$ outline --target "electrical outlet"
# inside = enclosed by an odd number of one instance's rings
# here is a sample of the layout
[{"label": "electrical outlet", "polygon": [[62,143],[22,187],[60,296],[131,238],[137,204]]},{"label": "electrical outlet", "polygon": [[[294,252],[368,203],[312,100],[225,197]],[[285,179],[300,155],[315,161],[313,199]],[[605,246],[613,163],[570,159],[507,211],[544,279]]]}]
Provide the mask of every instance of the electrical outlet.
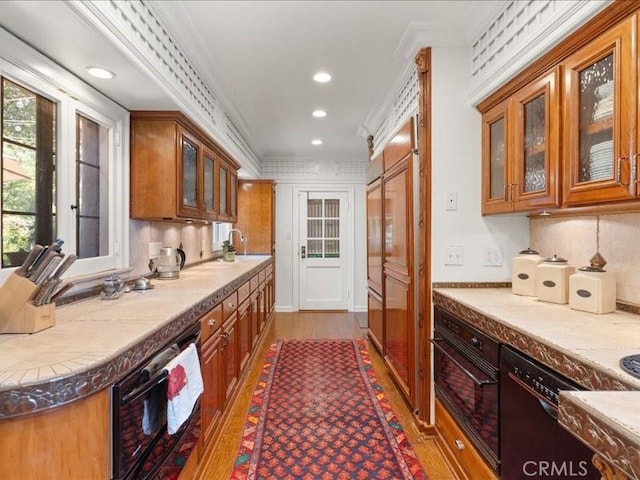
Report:
[{"label": "electrical outlet", "polygon": [[154,259],[158,258],[160,254],[160,250],[162,247],[162,242],[150,242],[149,245],[149,259]]},{"label": "electrical outlet", "polygon": [[447,255],[445,261],[445,265],[463,265],[463,246],[449,246],[447,249]]},{"label": "electrical outlet", "polygon": [[457,210],[457,193],[455,192],[448,192],[446,195],[446,210],[449,211],[453,211]]},{"label": "electrical outlet", "polygon": [[482,266],[503,266],[503,257],[501,249],[498,247],[483,247],[482,254]]}]

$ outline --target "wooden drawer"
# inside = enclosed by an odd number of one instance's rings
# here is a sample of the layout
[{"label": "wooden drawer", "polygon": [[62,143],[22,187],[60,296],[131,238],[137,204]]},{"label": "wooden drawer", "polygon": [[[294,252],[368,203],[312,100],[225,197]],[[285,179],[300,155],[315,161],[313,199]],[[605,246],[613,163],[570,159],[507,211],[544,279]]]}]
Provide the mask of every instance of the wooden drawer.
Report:
[{"label": "wooden drawer", "polygon": [[222,311],[222,304],[218,304],[212,309],[200,318],[201,326],[201,343],[203,343],[214,333],[221,327],[223,322]]},{"label": "wooden drawer", "polygon": [[498,478],[495,472],[487,465],[482,457],[476,450],[468,438],[438,399],[435,400],[435,422],[438,435],[438,445],[449,461],[455,472],[461,480],[473,480],[482,478],[488,480],[497,480]]},{"label": "wooden drawer", "polygon": [[224,299],[222,303],[224,320],[226,321],[232,314],[237,309],[238,303],[238,299],[237,290],[230,295]]},{"label": "wooden drawer", "polygon": [[266,275],[266,274],[265,270],[263,270],[258,273],[259,282],[261,284],[265,281]]},{"label": "wooden drawer", "polygon": [[238,301],[239,305],[241,303],[249,296],[250,292],[250,283],[248,280],[247,282],[240,287],[239,286],[238,293]]},{"label": "wooden drawer", "polygon": [[259,284],[259,275],[256,274],[255,276],[250,279],[250,288],[251,292],[252,292],[257,289],[257,288]]},{"label": "wooden drawer", "polygon": [[270,266],[267,266],[265,270],[267,275],[268,275],[272,274],[273,270],[273,265],[268,265]]}]

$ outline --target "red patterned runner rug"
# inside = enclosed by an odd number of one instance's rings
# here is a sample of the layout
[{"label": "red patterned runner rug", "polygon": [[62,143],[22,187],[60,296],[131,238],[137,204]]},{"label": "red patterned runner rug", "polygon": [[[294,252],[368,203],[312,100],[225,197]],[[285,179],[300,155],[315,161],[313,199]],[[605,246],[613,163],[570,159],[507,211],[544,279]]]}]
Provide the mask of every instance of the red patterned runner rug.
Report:
[{"label": "red patterned runner rug", "polygon": [[377,380],[363,340],[288,340],[277,342],[271,346],[251,401],[239,451],[231,478],[235,480],[256,479],[295,480],[302,479],[404,479],[427,479],[394,413]]}]

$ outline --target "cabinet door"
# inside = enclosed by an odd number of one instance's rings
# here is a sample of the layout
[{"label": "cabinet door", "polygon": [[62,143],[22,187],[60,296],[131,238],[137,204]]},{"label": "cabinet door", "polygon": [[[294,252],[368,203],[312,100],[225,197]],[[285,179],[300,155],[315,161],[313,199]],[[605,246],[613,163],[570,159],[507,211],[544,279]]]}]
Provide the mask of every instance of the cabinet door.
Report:
[{"label": "cabinet door", "polygon": [[412,403],[413,380],[415,365],[415,355],[413,321],[411,313],[411,285],[406,278],[398,278],[394,275],[385,274],[384,333],[384,345],[385,359],[401,390],[407,399]]},{"label": "cabinet door", "polygon": [[384,357],[384,337],[383,314],[383,305],[382,298],[372,290],[368,288],[368,312],[367,316],[368,322],[368,335],[372,342]]},{"label": "cabinet door", "polygon": [[412,194],[411,155],[396,165],[391,172],[385,172],[383,183],[384,213],[384,252],[383,256],[385,264],[390,264],[404,272],[408,272],[412,241],[412,226],[413,218],[411,206],[412,202]]},{"label": "cabinet door", "polygon": [[208,218],[213,220],[216,218],[215,201],[217,189],[215,171],[215,158],[212,152],[211,152],[205,148],[203,158],[203,189],[204,197],[203,206]]},{"label": "cabinet door", "polygon": [[512,212],[513,208],[510,197],[510,169],[508,148],[511,143],[508,139],[508,109],[509,101],[507,100],[497,105],[483,115],[482,142],[482,214]]},{"label": "cabinet door", "polygon": [[239,371],[238,364],[239,347],[237,321],[238,317],[236,310],[225,323],[223,327],[224,339],[224,349],[223,364],[225,401],[225,405],[232,394],[237,384]]},{"label": "cabinet door", "polygon": [[258,335],[259,331],[260,314],[259,309],[259,294],[258,290],[253,291],[250,297],[251,311],[251,317],[250,321],[251,325],[252,341],[252,348],[255,347],[259,337]]},{"label": "cabinet door", "polygon": [[223,381],[223,374],[222,352],[224,335],[219,332],[215,334],[207,341],[203,343],[201,351],[202,351],[202,373],[204,390],[201,403],[202,427],[205,444],[208,442],[221,416],[224,400],[222,395]]},{"label": "cabinet door", "polygon": [[239,341],[239,369],[241,373],[244,370],[250,355],[252,343],[251,339],[252,335],[251,330],[250,304],[249,300],[245,300],[238,309],[238,323],[237,325]]},{"label": "cabinet door", "polygon": [[229,173],[227,168],[222,164],[218,162],[218,213],[221,218],[228,219],[229,215],[228,202],[227,200],[228,196],[228,191]]},{"label": "cabinet door", "polygon": [[[197,139],[181,128],[180,143],[181,154],[179,161],[179,185],[178,212],[180,216],[194,217],[198,217],[200,213],[200,209],[201,147]],[[173,174],[173,172],[167,172],[167,176]]]},{"label": "cabinet door", "polygon": [[367,194],[367,265],[368,283],[377,293],[382,293],[382,277],[383,253],[382,249],[383,239],[383,231],[382,222],[383,218],[381,181],[377,180],[368,187]]},{"label": "cabinet door", "polygon": [[229,171],[229,215],[232,222],[235,222],[237,219],[237,175]]},{"label": "cabinet door", "polygon": [[633,42],[635,35],[635,25],[632,18],[606,32],[568,58],[564,64],[564,100],[563,201],[565,205],[578,205],[636,198],[636,185],[632,178],[632,155],[635,151],[635,118],[637,107],[637,93],[635,53]]},{"label": "cabinet door", "polygon": [[538,207],[560,207],[560,150],[559,135],[560,123],[559,70],[557,69],[551,73],[523,88],[514,95],[512,104],[514,109],[514,138],[513,161],[514,165],[511,189],[515,210],[525,210]]}]

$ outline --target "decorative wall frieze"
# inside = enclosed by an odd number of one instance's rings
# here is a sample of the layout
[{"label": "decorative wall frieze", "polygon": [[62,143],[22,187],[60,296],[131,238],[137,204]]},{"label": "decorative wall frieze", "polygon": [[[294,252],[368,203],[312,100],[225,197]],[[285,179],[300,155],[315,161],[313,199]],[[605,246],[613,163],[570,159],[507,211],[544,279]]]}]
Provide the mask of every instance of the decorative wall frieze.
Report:
[{"label": "decorative wall frieze", "polygon": [[[622,472],[632,479],[640,479],[640,452],[637,447],[637,441],[614,429],[604,421],[578,405],[574,403],[574,399],[567,397],[561,397],[558,414],[558,422],[566,429],[584,442],[597,453],[593,463],[602,472],[608,472],[609,476],[605,477],[610,479],[623,478],[618,472]],[[601,460],[614,467],[614,469],[608,468],[600,464]]]},{"label": "decorative wall frieze", "polygon": [[323,181],[341,183],[365,183],[367,159],[365,152],[361,158],[347,158],[335,160],[327,158],[289,157],[267,157],[262,160],[262,171],[265,178],[272,178],[278,181],[304,180],[312,178],[317,182]]},{"label": "decorative wall frieze", "polygon": [[232,155],[243,167],[256,176],[260,174],[260,162],[250,148],[216,94],[207,84],[178,43],[174,41],[163,24],[160,16],[144,1],[127,1],[117,0],[93,2],[74,0],[67,4],[94,28],[102,33],[118,48],[130,58],[145,72],[166,90],[168,94],[181,106],[181,110]]},{"label": "decorative wall frieze", "polygon": [[134,368],[197,322],[200,317],[247,282],[267,265],[272,260],[266,260],[194,305],[187,311],[150,336],[142,340],[114,358],[103,362],[97,361],[94,367],[42,383],[36,383],[6,390],[0,392],[0,418],[14,418],[35,413],[64,405],[109,387],[118,381]]},{"label": "decorative wall frieze", "polygon": [[507,3],[504,8],[478,37],[472,47],[470,76],[471,80],[469,97],[472,104],[476,104],[554,46],[612,2],[612,0],[553,0],[519,1],[514,0]]},{"label": "decorative wall frieze", "polygon": [[604,371],[598,370],[591,365],[564,353],[500,322],[435,291],[433,291],[433,303],[464,319],[472,325],[503,343],[510,345],[537,360],[589,390],[634,390],[638,387],[632,383],[626,383]]}]

